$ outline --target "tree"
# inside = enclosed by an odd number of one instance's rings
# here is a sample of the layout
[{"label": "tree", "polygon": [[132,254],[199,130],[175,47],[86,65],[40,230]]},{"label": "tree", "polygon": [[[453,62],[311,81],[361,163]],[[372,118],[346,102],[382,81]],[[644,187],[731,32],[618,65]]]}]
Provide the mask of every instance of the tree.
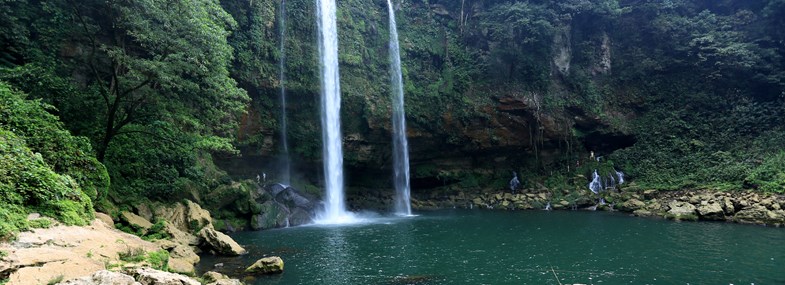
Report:
[{"label": "tree", "polygon": [[[74,66],[75,71],[90,75],[85,85],[94,87],[103,104],[101,112],[102,124],[96,144],[98,160],[104,161],[107,151],[115,137],[132,132],[147,133],[155,139],[156,133],[137,128],[131,131],[125,128],[131,124],[147,125],[158,120],[174,122],[193,132],[209,137],[227,135],[236,125],[235,115],[243,111],[247,98],[246,94],[229,75],[228,66],[232,58],[232,50],[226,39],[235,22],[221,7],[216,0],[186,0],[172,1],[150,0],[84,1],[69,0],[76,23],[81,29],[76,40],[88,43],[89,48],[87,52],[77,55],[77,62],[85,63],[82,67]],[[227,143],[221,148],[230,148]]]}]

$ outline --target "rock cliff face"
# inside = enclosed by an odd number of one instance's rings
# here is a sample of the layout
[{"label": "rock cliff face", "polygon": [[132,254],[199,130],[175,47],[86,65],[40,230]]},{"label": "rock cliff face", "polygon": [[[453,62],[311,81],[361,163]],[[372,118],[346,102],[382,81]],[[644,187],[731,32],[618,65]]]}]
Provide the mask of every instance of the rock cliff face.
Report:
[{"label": "rock cliff face", "polygon": [[[492,30],[516,24],[504,22],[510,17],[499,16],[514,8],[471,1],[464,6],[451,2],[404,1],[399,4],[402,58],[406,71],[404,75],[408,132],[414,189],[445,183],[443,172],[453,172],[469,168],[492,172],[502,169],[542,169],[544,165],[562,164],[578,154],[593,151],[604,154],[634,144],[635,140],[625,122],[633,116],[629,108],[616,105],[601,116],[597,109],[608,109],[610,104],[596,102],[590,105],[569,77],[575,74],[591,74],[590,80],[599,81],[610,72],[612,42],[608,33],[583,22],[578,27],[568,18],[555,21],[544,36],[527,35],[526,30],[536,27],[521,27],[508,38]],[[338,4],[341,11],[339,37],[341,73],[343,142],[349,187],[390,187],[387,177],[391,171],[391,132],[386,17],[384,3],[377,1],[344,1]],[[287,37],[286,87],[288,97],[289,141],[294,161],[294,171],[311,184],[320,184],[321,148],[319,122],[319,96],[316,51],[313,47],[312,6],[296,1],[286,1],[290,12]],[[248,179],[262,172],[275,182],[281,147],[279,123],[281,116],[278,101],[280,82],[273,78],[249,76],[243,73],[261,64],[265,69],[278,70],[276,56],[260,54],[257,62],[237,61],[236,76],[254,100],[242,122],[238,137],[245,145],[242,158],[217,159],[219,164],[237,177]],[[267,4],[228,7],[240,24],[253,22],[255,12],[268,15],[276,8]],[[254,27],[271,42],[278,42],[274,25]],[[238,35],[235,44],[257,44],[246,42]],[[597,58],[586,59],[582,54],[596,54]],[[519,17],[540,17],[523,13]],[[600,100],[614,101],[610,96]]]}]

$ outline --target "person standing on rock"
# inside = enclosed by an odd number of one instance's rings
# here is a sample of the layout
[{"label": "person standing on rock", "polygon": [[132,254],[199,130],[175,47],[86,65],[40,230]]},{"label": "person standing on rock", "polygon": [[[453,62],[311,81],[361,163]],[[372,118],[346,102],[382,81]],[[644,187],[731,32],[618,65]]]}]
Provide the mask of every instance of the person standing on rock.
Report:
[{"label": "person standing on rock", "polygon": [[514,195],[517,188],[520,184],[520,182],[518,178],[517,173],[513,171],[513,173],[512,171],[514,177],[510,180],[509,185],[511,191]]}]

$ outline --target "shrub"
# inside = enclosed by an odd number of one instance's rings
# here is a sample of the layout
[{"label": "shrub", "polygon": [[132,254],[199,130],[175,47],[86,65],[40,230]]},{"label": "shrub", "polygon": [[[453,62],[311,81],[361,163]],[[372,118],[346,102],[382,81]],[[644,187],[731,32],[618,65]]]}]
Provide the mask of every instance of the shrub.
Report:
[{"label": "shrub", "polygon": [[90,199],[103,198],[107,192],[109,185],[109,177],[104,165],[97,161],[92,154],[92,149],[87,138],[73,136],[67,131],[57,117],[48,112],[55,108],[38,100],[26,100],[24,94],[12,90],[7,84],[0,82],[0,125],[4,127],[25,140],[26,144],[32,152],[39,154],[43,160],[55,172],[70,176],[79,184]]},{"label": "shrub", "polygon": [[20,231],[29,229],[30,226],[26,218],[26,214],[22,208],[16,205],[9,205],[4,203],[0,205],[0,241],[6,240],[10,240],[16,237],[16,233]]},{"label": "shrub", "polygon": [[159,270],[166,271],[168,270],[168,266],[169,252],[163,249],[158,251],[148,252],[145,259],[153,268]]},{"label": "shrub", "polygon": [[[103,165],[94,161],[80,144],[87,144],[81,139],[73,137],[63,129],[57,118],[46,112],[46,106],[37,101],[24,100],[24,95],[13,91],[0,81],[0,217],[0,239],[13,239],[16,232],[28,229],[31,225],[26,219],[26,214],[35,211],[58,220],[69,225],[85,225],[93,218],[92,202],[89,193],[97,192],[95,185],[108,184],[108,179],[91,180],[85,177],[101,172]],[[85,192],[78,182],[80,178],[89,186],[92,190]],[[83,172],[82,165],[94,173]]]},{"label": "shrub", "polygon": [[766,157],[761,164],[751,170],[750,174],[744,179],[745,185],[767,192],[785,193],[785,152],[781,151],[780,152]]}]

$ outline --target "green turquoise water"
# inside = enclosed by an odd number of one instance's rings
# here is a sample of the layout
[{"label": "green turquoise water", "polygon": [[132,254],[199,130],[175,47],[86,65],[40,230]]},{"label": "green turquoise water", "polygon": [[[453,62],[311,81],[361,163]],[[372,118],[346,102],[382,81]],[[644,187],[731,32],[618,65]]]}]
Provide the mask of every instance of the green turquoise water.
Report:
[{"label": "green turquoise water", "polygon": [[265,255],[278,255],[285,261],[285,272],[279,275],[262,277],[250,281],[255,284],[574,284],[785,284],[785,229],[723,223],[681,222],[631,217],[621,214],[601,212],[535,211],[481,211],[457,210],[428,212],[412,218],[379,218],[365,224],[338,226],[310,226],[234,234],[234,238],[252,252],[242,257],[226,258],[204,257],[200,265],[210,270],[215,263],[225,263],[219,270],[240,277],[234,270],[240,270]]}]

